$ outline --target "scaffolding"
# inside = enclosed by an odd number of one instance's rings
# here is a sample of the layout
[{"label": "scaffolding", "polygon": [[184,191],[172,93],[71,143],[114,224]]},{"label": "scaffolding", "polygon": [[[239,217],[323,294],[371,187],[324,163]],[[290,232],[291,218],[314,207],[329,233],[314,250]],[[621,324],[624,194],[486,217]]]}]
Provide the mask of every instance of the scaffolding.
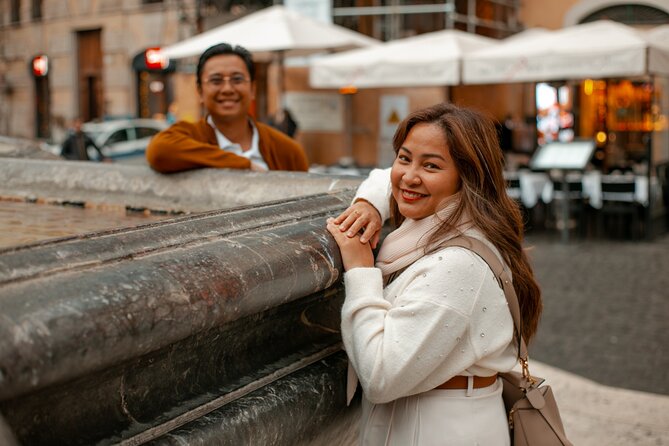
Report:
[{"label": "scaffolding", "polygon": [[498,38],[506,37],[522,30],[518,17],[520,6],[520,0],[448,0],[419,3],[403,0],[335,0],[332,13],[335,22],[370,35],[381,40],[393,40],[424,32],[437,31],[443,29],[456,29]]}]

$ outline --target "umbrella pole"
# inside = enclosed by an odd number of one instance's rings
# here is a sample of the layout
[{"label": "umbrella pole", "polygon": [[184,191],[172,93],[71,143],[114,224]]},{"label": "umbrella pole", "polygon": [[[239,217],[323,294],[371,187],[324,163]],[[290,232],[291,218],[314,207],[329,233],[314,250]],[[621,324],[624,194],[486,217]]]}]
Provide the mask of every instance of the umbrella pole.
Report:
[{"label": "umbrella pole", "polygon": [[[647,170],[646,174],[647,178],[647,191],[648,203],[644,210],[644,225],[643,229],[646,240],[650,240],[654,237],[653,228],[653,223],[652,219],[653,213],[653,198],[651,184],[652,173],[651,169],[656,168],[653,158],[653,136],[655,129],[655,122],[653,121],[653,126],[647,134],[645,143],[646,143]],[[652,90],[651,101],[651,110],[655,109],[654,105],[659,105],[657,103],[655,75],[649,74],[647,77],[647,81],[651,86]]]},{"label": "umbrella pole", "polygon": [[344,94],[346,123],[345,124],[346,128],[345,135],[345,145],[344,156],[352,161],[354,159],[353,156],[353,95],[351,94]]},{"label": "umbrella pole", "polygon": [[285,107],[284,98],[283,98],[285,90],[285,75],[284,56],[284,52],[281,50],[276,53],[277,57],[276,58],[278,68],[277,75],[278,78],[276,96],[276,109],[274,114]]}]

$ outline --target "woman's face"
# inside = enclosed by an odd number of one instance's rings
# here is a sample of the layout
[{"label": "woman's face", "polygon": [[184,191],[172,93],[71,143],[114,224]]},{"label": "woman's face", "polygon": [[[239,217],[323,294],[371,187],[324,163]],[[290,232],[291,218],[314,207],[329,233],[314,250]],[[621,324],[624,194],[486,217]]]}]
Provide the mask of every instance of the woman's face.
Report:
[{"label": "woman's face", "polygon": [[401,214],[405,217],[417,220],[430,216],[445,206],[446,199],[456,193],[460,187],[460,177],[452,158],[442,129],[435,124],[422,123],[414,126],[410,131],[398,152],[391,170],[391,182],[393,196],[397,203]]}]

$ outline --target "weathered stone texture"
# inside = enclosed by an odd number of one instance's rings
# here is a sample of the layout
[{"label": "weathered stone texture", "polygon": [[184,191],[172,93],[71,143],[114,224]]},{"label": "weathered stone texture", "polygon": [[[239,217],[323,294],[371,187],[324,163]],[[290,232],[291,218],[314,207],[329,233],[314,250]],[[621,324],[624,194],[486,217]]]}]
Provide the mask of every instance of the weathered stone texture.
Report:
[{"label": "weathered stone texture", "polygon": [[[297,198],[229,211],[213,211],[129,229],[118,229],[1,250],[0,262],[0,410],[20,441],[26,444],[52,444],[56,439],[67,444],[111,443],[145,434],[146,442],[170,432],[186,421],[203,425],[201,435],[227,438],[200,418],[203,407],[212,412],[208,419],[229,415],[230,407],[240,407],[227,422],[231,431],[258,444],[274,444],[247,436],[257,430],[274,437],[285,422],[280,444],[297,444],[314,436],[314,427],[327,419],[335,422],[343,416],[344,359],[339,352],[339,310],[343,297],[339,251],[325,228],[325,219],[344,210],[352,198],[352,190]],[[271,398],[260,395],[274,388]],[[296,378],[299,369],[305,379]],[[237,395],[228,402],[226,395]]]}]

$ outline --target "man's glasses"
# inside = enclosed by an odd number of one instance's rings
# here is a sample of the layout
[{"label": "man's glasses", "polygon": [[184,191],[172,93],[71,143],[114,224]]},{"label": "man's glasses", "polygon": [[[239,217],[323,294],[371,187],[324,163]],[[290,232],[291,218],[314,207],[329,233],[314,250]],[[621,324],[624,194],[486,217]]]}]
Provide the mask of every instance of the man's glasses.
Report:
[{"label": "man's glasses", "polygon": [[229,82],[232,87],[238,87],[243,85],[250,81],[248,78],[242,74],[234,74],[230,76],[213,76],[207,79],[205,83],[213,87],[218,88],[224,85],[225,81]]}]

